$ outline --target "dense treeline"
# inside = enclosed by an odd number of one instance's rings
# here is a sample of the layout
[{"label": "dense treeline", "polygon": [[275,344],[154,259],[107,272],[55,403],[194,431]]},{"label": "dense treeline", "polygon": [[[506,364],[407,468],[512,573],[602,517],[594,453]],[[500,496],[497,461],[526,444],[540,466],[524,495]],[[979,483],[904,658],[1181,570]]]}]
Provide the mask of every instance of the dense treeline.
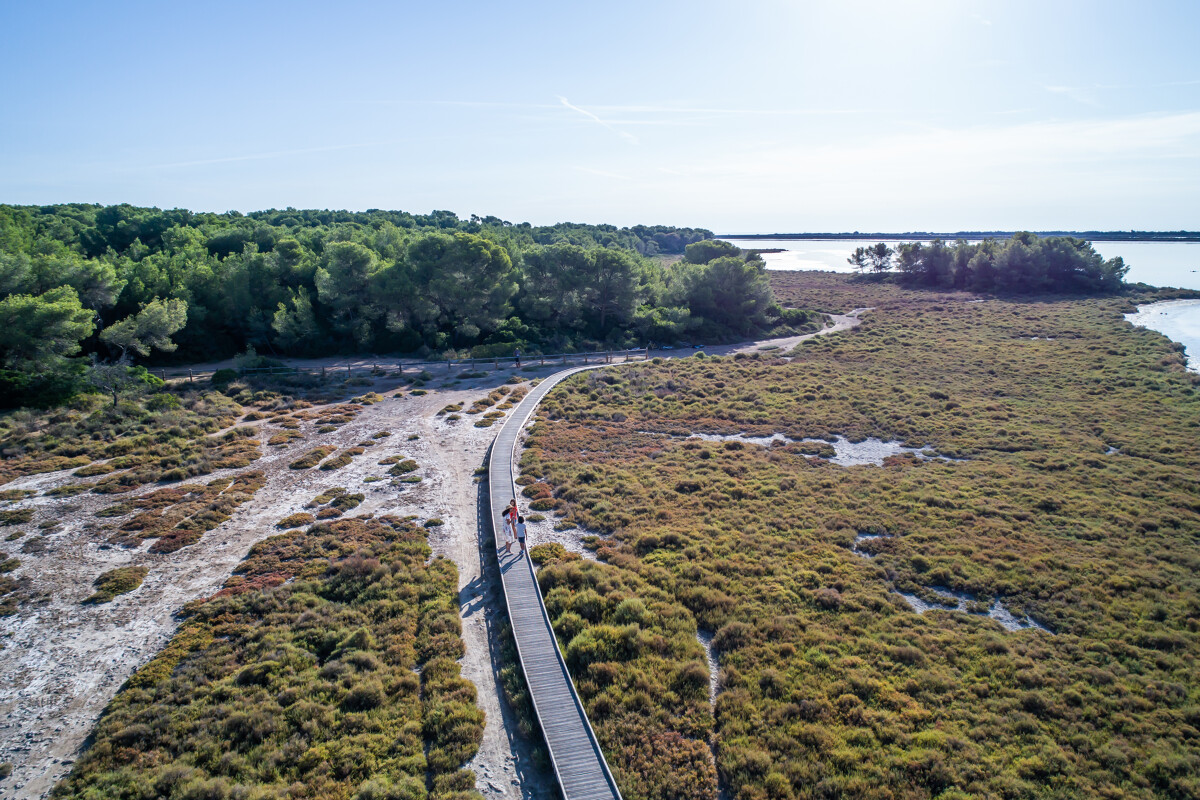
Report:
[{"label": "dense treeline", "polygon": [[[493,217],[462,219],[447,211],[421,216],[398,212],[265,211],[247,215],[75,204],[40,208],[0,206],[0,380],[10,397],[66,394],[82,372],[79,352],[106,358],[148,356],[156,349],[190,361],[224,358],[249,347],[279,355],[320,355],[344,352],[455,352],[485,357],[513,352],[631,345],[690,336],[720,339],[809,321],[806,316],[773,307],[762,261],[744,258],[734,246],[707,241],[710,231],[678,228],[511,224]],[[647,256],[684,253],[690,254],[676,264]]]},{"label": "dense treeline", "polygon": [[860,270],[881,273],[895,267],[904,282],[910,285],[987,292],[1012,293],[1108,293],[1121,290],[1127,269],[1121,257],[1106,260],[1085,240],[1067,236],[1040,237],[1027,231],[1002,240],[990,238],[974,244],[959,240],[950,245],[943,241],[901,243],[894,249],[882,242],[872,247],[858,248],[848,261]]}]

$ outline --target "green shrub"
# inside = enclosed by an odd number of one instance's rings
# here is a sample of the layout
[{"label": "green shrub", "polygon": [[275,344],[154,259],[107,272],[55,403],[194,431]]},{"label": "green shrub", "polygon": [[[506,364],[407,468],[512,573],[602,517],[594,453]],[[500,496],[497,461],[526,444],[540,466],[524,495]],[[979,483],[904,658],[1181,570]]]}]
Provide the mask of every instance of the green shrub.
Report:
[{"label": "green shrub", "polygon": [[316,522],[312,514],[305,513],[294,513],[280,520],[276,525],[277,528],[284,529],[296,528]]},{"label": "green shrub", "polygon": [[238,375],[237,370],[229,368],[224,368],[215,371],[211,377],[211,381],[214,386],[225,387],[233,381],[237,379]]},{"label": "green shrub", "polygon": [[101,604],[110,602],[117,596],[131,592],[140,587],[148,571],[148,567],[142,566],[130,566],[109,570],[99,576],[94,582],[97,591],[81,602],[88,604]]},{"label": "green shrub", "polygon": [[9,526],[31,522],[34,516],[34,509],[29,508],[21,509],[0,511],[0,526]]}]

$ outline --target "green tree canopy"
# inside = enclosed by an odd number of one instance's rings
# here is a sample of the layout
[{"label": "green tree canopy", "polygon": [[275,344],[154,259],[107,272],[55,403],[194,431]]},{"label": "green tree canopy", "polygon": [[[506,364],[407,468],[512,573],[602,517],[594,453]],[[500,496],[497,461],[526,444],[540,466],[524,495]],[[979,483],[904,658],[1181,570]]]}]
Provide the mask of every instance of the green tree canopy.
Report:
[{"label": "green tree canopy", "polygon": [[725,257],[738,257],[741,251],[736,245],[722,240],[708,239],[690,244],[685,247],[684,260],[690,263],[699,264],[705,264],[715,259]]},{"label": "green tree canopy", "polygon": [[39,295],[10,295],[0,301],[0,357],[5,365],[11,368],[29,367],[40,370],[47,362],[79,353],[81,341],[92,334],[95,328],[92,312],[83,306],[75,289],[69,286],[60,286]]},{"label": "green tree canopy", "polygon": [[694,272],[688,294],[689,306],[693,315],[705,318],[742,333],[749,333],[765,323],[765,312],[771,304],[771,292],[764,262],[756,259],[744,261],[737,257],[722,257],[713,260]]},{"label": "green tree canopy", "polygon": [[155,348],[168,353],[177,349],[170,337],[183,328],[187,321],[188,303],[179,299],[161,300],[156,298],[141,309],[138,313],[113,324],[101,332],[100,339],[104,344],[120,350],[122,359],[131,351],[145,357]]},{"label": "green tree canopy", "polygon": [[350,336],[360,347],[371,339],[371,322],[379,316],[382,310],[372,301],[371,280],[380,267],[375,252],[355,242],[343,241],[332,243],[326,248],[321,265],[316,271],[315,282],[320,302],[332,310],[333,329]]},{"label": "green tree canopy", "polygon": [[452,234],[431,234],[414,241],[409,248],[407,256],[409,280],[425,289],[419,296],[410,296],[406,302],[413,321],[451,326],[458,338],[473,338],[482,333],[496,330],[507,313],[509,301],[516,292],[517,287],[511,259],[506,250],[493,242],[473,234],[458,232]]}]

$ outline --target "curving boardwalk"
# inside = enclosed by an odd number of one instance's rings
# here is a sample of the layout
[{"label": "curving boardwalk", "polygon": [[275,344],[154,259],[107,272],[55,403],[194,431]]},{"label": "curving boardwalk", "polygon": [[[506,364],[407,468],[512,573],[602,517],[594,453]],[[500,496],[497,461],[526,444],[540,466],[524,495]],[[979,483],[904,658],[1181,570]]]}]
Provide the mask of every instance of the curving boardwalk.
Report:
[{"label": "curving boardwalk", "polygon": [[[513,555],[497,552],[504,592],[518,653],[559,784],[566,800],[620,800],[620,795],[574,687],[553,632],[529,558],[520,556],[515,549]],[[592,366],[565,370],[548,377],[532,390],[512,412],[494,441],[489,461],[489,502],[493,531],[499,531],[502,511],[510,499],[517,495],[513,475],[513,456],[518,434],[542,398],[561,380],[580,371],[598,368]]]}]

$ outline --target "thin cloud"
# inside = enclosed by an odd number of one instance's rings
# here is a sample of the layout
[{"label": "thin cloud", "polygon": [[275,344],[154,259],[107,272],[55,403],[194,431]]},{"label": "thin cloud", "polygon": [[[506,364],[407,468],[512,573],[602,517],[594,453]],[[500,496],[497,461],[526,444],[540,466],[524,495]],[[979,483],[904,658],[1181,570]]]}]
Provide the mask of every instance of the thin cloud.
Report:
[{"label": "thin cloud", "polygon": [[382,142],[369,142],[308,148],[253,154],[157,164],[153,165],[147,165],[145,169],[164,169],[218,164],[270,159],[324,152],[329,152],[375,146],[386,143]]},{"label": "thin cloud", "polygon": [[715,166],[698,163],[691,167],[692,174],[727,175],[752,184],[754,180],[794,181],[805,176],[847,180],[846,175],[902,175],[912,179],[936,175],[990,174],[995,176],[1026,175],[1022,170],[1037,167],[1068,170],[1079,167],[1110,169],[1116,165],[1174,159],[1200,162],[1200,112],[1066,122],[1041,122],[956,129],[931,129],[921,133],[879,137],[850,144],[813,148],[792,146],[743,152]]},{"label": "thin cloud", "polygon": [[625,175],[609,171],[576,165],[574,169],[585,173],[607,178],[625,181],[633,180],[630,176]]},{"label": "thin cloud", "polygon": [[558,99],[563,106],[579,113],[620,136],[633,144],[638,144],[639,140],[632,134],[626,131],[621,130],[593,113],[570,103],[565,97],[559,96]]},{"label": "thin cloud", "polygon": [[1043,87],[1046,91],[1057,94],[1062,94],[1079,103],[1099,108],[1101,104],[1098,102],[1093,93],[1089,90],[1078,87],[1057,85],[1048,85]]},{"label": "thin cloud", "polygon": [[[888,110],[877,108],[743,108],[660,105],[601,105],[591,107],[602,113],[678,115],[687,114],[766,116],[831,116],[877,114]],[[435,105],[486,108],[531,109],[559,109],[566,106],[596,120],[596,114],[577,107],[561,98],[559,104],[526,103],[490,101],[436,100],[429,102]],[[645,122],[635,123],[623,120],[619,123],[614,120],[597,120],[604,124],[654,124]],[[1008,63],[1004,61],[980,62],[984,65],[1000,65]]]}]

